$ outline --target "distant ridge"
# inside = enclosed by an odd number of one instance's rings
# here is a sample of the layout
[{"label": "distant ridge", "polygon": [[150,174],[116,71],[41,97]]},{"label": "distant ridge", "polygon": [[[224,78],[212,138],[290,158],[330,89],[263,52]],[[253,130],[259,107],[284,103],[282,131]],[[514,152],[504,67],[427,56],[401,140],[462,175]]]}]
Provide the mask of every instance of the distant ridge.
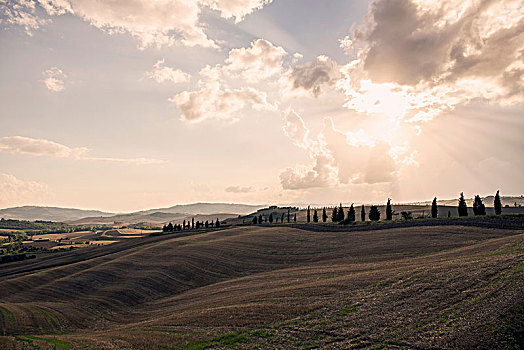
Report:
[{"label": "distant ridge", "polygon": [[252,205],[229,203],[191,203],[193,204],[176,205],[171,207],[145,210],[133,213],[136,214],[148,215],[156,212],[169,213],[184,213],[194,215],[199,214],[208,215],[218,213],[247,214],[257,210],[266,206],[267,205]]},{"label": "distant ridge", "polygon": [[[501,196],[501,201],[503,206],[508,205],[513,207],[516,202],[518,206],[519,205],[524,205],[524,194],[519,196]],[[437,199],[439,205],[456,206],[458,203],[458,196],[454,199]],[[494,195],[488,195],[490,196],[481,197],[485,206],[488,207],[492,207],[494,204]],[[410,202],[404,204],[421,205],[431,205],[432,199],[427,201],[417,202]],[[474,199],[472,198],[467,198],[466,202],[468,206],[472,206]]]},{"label": "distant ridge", "polygon": [[[36,220],[52,221],[76,223],[93,222],[107,223],[120,222],[134,223],[143,222],[160,222],[186,218],[187,216],[220,214],[221,219],[227,217],[248,214],[264,207],[264,205],[252,205],[229,203],[192,203],[194,204],[177,205],[165,208],[152,209],[130,213],[120,213],[120,214],[105,212],[97,210],[86,210],[70,208],[35,206],[25,206],[2,209],[0,209],[0,218],[35,221]],[[97,218],[101,220],[94,220]]]},{"label": "distant ridge", "polygon": [[101,216],[106,217],[114,215],[114,213],[103,212],[98,210],[86,210],[70,208],[36,206],[35,206],[23,206],[12,208],[0,209],[0,218],[8,219],[27,220],[32,221],[36,220],[53,221],[64,221],[77,220],[89,216]]}]

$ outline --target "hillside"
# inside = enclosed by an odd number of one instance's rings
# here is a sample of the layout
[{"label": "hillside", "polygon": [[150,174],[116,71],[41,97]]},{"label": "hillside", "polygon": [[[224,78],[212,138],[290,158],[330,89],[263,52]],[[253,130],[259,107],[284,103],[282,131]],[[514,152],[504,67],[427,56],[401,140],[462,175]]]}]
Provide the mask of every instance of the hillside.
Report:
[{"label": "hillside", "polygon": [[80,219],[89,216],[105,217],[114,215],[113,213],[109,213],[96,210],[85,210],[69,208],[32,206],[24,206],[20,207],[16,207],[3,209],[0,209],[0,218],[22,220],[30,220],[28,221],[40,220],[60,222]]},{"label": "hillside", "polygon": [[218,213],[245,214],[255,211],[260,208],[264,207],[264,205],[251,205],[228,203],[195,203],[193,204],[177,205],[166,208],[152,209],[138,212],[135,214],[143,214],[141,215],[150,214],[155,212],[172,213],[183,213],[191,215],[201,214],[206,215]]},{"label": "hillside", "polygon": [[263,226],[245,226],[183,236],[171,235],[133,239],[111,245],[38,257],[29,261],[0,265],[0,301],[1,327],[0,348],[23,348],[31,344],[43,349],[55,346],[85,348],[208,348],[360,348],[380,345],[389,348],[475,348],[512,349],[521,340],[519,330],[523,325],[524,231],[454,225],[409,227],[358,232],[318,232],[287,227]]},{"label": "hillside", "polygon": [[0,209],[0,218],[8,219],[27,220],[33,221],[38,220],[61,222],[65,222],[78,225],[89,224],[132,224],[144,223],[161,224],[168,222],[178,222],[199,215],[203,217],[212,216],[221,220],[228,218],[236,217],[242,214],[248,214],[264,206],[252,205],[221,203],[193,203],[195,204],[177,205],[171,207],[154,209],[129,213],[123,213],[117,214],[104,212],[96,210],[87,210],[52,207],[29,206]]}]

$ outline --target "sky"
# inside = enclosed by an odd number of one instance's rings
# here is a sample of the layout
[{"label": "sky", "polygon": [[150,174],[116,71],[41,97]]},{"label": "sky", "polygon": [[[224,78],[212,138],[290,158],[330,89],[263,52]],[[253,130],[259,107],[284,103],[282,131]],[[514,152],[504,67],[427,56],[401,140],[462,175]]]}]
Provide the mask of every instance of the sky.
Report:
[{"label": "sky", "polygon": [[502,195],[524,194],[524,3],[520,0],[117,0],[0,0],[0,206],[47,205],[124,212],[196,202],[229,202],[255,204],[290,204],[383,203],[390,197],[394,203],[455,198],[463,191],[467,197],[493,194],[499,189]]}]

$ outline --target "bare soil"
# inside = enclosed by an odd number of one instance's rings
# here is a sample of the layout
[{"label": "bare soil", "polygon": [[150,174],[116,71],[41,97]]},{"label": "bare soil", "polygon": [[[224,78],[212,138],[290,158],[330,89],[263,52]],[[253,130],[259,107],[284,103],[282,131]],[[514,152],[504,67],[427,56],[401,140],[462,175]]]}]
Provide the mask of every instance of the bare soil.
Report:
[{"label": "bare soil", "polygon": [[49,348],[110,349],[208,349],[254,348],[281,349],[385,348],[522,349],[524,320],[524,241],[523,218],[516,216],[500,222],[499,229],[490,223],[471,225],[466,221],[451,221],[432,226],[374,227],[368,230],[339,229],[317,231],[322,225],[306,225],[300,228],[271,226],[261,227],[245,226],[184,236],[170,235],[129,239],[103,247],[88,247],[81,250],[54,254],[0,266],[0,348],[13,349]]}]

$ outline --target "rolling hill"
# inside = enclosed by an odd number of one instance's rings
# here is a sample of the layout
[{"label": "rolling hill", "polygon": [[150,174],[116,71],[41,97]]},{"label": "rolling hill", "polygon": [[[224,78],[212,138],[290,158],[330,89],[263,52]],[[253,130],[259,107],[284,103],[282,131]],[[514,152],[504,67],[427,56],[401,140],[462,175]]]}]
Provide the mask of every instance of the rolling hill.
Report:
[{"label": "rolling hill", "polygon": [[389,348],[476,348],[509,349],[518,345],[523,324],[524,234],[521,216],[514,216],[521,223],[508,229],[461,226],[457,220],[442,226],[419,226],[363,231],[317,232],[289,227],[263,226],[245,226],[205,232],[177,234],[132,239],[112,245],[37,257],[28,261],[0,265],[0,333],[0,348],[22,348],[29,345],[42,348],[129,348],[133,349],[184,348],[204,349],[209,348],[367,348],[378,346]]},{"label": "rolling hill", "polygon": [[251,205],[227,203],[193,203],[195,204],[177,205],[171,207],[154,209],[129,213],[121,213],[117,214],[104,212],[96,210],[87,210],[53,207],[28,206],[0,209],[0,218],[32,221],[37,220],[64,222],[72,224],[113,224],[114,222],[126,224],[147,223],[155,223],[176,222],[199,215],[199,220],[203,220],[200,216],[218,218],[221,220],[237,216],[241,214],[248,214],[264,206],[258,205]]},{"label": "rolling hill", "polygon": [[0,209],[0,218],[8,219],[25,220],[33,221],[38,220],[62,222],[66,221],[77,220],[89,216],[106,217],[114,215],[113,213],[109,213],[96,210],[85,210],[70,208],[51,207],[33,206],[24,206],[20,207],[16,207],[3,209]]}]

